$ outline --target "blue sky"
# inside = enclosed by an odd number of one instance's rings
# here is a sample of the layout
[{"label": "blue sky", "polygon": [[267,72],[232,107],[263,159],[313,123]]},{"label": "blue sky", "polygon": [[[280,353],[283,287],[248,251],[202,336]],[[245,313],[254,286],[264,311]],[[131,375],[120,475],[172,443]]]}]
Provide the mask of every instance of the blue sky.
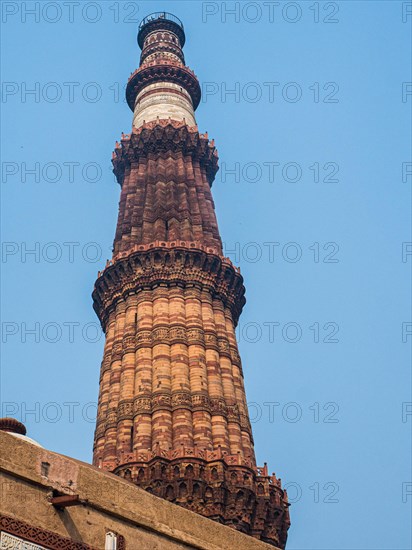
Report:
[{"label": "blue sky", "polygon": [[105,2],[74,3],[26,2],[2,2],[2,359],[2,412],[24,420],[30,436],[52,450],[90,462],[103,340],[92,307],[91,294],[97,274],[111,254],[120,191],[111,172],[111,152],[122,131],[129,132],[133,115],[123,100],[123,87],[140,60],[136,36],[138,21],[152,11],[167,9],[182,19],[186,29],[185,61],[197,73],[205,95],[196,113],[199,129],[217,140],[221,169],[212,188],[225,252],[243,270],[248,300],[237,329],[259,465],[266,462],[288,488],[292,504],[289,550],[405,550],[410,548],[411,460],[410,298],[409,278],[411,269],[410,240],[410,116],[412,97],[410,59],[412,8],[405,2]]}]

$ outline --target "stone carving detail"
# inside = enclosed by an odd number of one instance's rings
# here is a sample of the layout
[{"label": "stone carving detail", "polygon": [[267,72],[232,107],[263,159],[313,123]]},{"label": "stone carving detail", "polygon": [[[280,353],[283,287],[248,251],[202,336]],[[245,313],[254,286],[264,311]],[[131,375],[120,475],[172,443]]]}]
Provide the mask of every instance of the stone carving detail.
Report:
[{"label": "stone carving detail", "polygon": [[205,335],[205,341],[206,345],[213,348],[217,350],[219,349],[217,336],[213,333],[210,333],[206,332]]},{"label": "stone carving detail", "polygon": [[237,404],[227,405],[223,398],[217,399],[210,398],[206,393],[200,394],[191,394],[188,392],[176,392],[171,395],[169,393],[135,397],[134,401],[120,402],[116,412],[112,411],[107,414],[106,418],[99,418],[96,425],[95,438],[102,437],[106,429],[116,427],[119,420],[132,419],[139,414],[150,414],[159,409],[170,410],[176,410],[180,408],[185,408],[194,411],[198,411],[202,410],[214,415],[224,416],[228,421],[238,423],[244,431],[251,435],[251,426],[248,418],[246,414],[241,414]]},{"label": "stone carving detail", "polygon": [[228,355],[230,358],[230,348],[229,343],[226,339],[222,338],[218,338],[218,344],[219,352],[223,354]]},{"label": "stone carving detail", "polygon": [[109,410],[106,416],[106,429],[111,428],[116,428],[117,426],[117,411],[115,410],[111,410],[110,412]]},{"label": "stone carving detail", "polygon": [[163,328],[154,329],[151,334],[152,338],[152,344],[162,343],[163,342],[169,340],[169,332],[168,328],[161,327]]},{"label": "stone carving detail", "polygon": [[118,420],[131,419],[133,418],[133,400],[128,400],[130,401],[124,401],[120,403],[119,404],[117,412],[117,418]]},{"label": "stone carving detail", "polygon": [[134,403],[134,412],[135,414],[151,412],[152,408],[151,403],[151,396],[147,396],[143,397],[139,397],[135,398]]},{"label": "stone carving detail", "polygon": [[136,337],[136,344],[138,345],[151,344],[152,337],[151,336],[151,331],[147,330],[143,331],[142,330],[137,332]]},{"label": "stone carving detail", "polygon": [[123,340],[123,353],[133,353],[135,350],[135,340],[133,336],[126,336]]},{"label": "stone carving detail", "polygon": [[240,418],[238,405],[234,404],[234,405],[227,406],[227,415],[229,420],[232,421],[240,423]]},{"label": "stone carving detail", "polygon": [[193,410],[204,410],[208,412],[211,412],[211,402],[209,396],[205,394],[193,394],[191,400]]},{"label": "stone carving detail", "polygon": [[169,336],[169,342],[170,344],[174,343],[185,342],[187,338],[186,337],[186,331],[185,327],[171,327],[169,331],[168,338]]},{"label": "stone carving detail", "polygon": [[171,410],[172,401],[171,399],[171,395],[169,394],[154,394],[152,398],[152,411],[154,411],[160,409],[164,409]]},{"label": "stone carving detail", "polygon": [[[74,541],[60,536],[54,532],[35,527],[26,523],[4,515],[0,513],[1,545],[0,549],[15,550],[41,550],[45,549],[52,550],[98,550],[88,545]],[[122,548],[125,549],[125,542],[122,536]],[[17,537],[23,539],[19,547]]]},{"label": "stone carving detail", "polygon": [[199,83],[194,73],[189,68],[184,66],[180,63],[168,60],[167,64],[159,64],[154,62],[150,63],[145,63],[131,75],[128,81],[126,92],[126,98],[129,106],[133,111],[136,98],[140,91],[148,85],[157,82],[162,82],[167,81],[176,83],[184,87],[189,93],[192,99],[194,110],[199,105],[201,96],[201,91]]},{"label": "stone carving detail", "polygon": [[48,550],[43,546],[37,544],[28,542],[24,540],[4,532],[2,532],[0,536],[0,550]]},{"label": "stone carving detail", "polygon": [[[243,278],[228,259],[199,250],[190,249],[182,245],[169,249],[158,243],[141,247],[147,250],[132,253],[110,265],[100,275],[96,282],[93,297],[94,302],[93,306],[105,330],[109,316],[118,302],[126,297],[133,289],[136,291],[142,288],[153,289],[162,281],[170,287],[178,284],[183,285],[197,283],[206,291],[212,293],[231,309],[235,325],[245,302],[244,293]],[[122,344],[115,342],[113,346],[112,359],[121,359]],[[149,333],[138,333],[137,338],[140,344],[140,339],[146,342],[152,337]],[[228,347],[227,343],[218,343],[224,347]],[[193,332],[193,334],[200,338],[200,333]]]},{"label": "stone carving detail", "polygon": [[241,359],[238,351],[236,347],[231,346],[230,348],[231,358],[232,362],[238,365],[239,366],[241,366]]},{"label": "stone carving detail", "polygon": [[211,186],[218,169],[218,155],[213,141],[209,142],[207,135],[199,133],[197,127],[190,127],[184,122],[160,119],[154,122],[145,123],[139,128],[134,128],[131,134],[122,136],[121,142],[116,144],[112,160],[115,174],[120,185],[123,185],[126,170],[134,163],[152,153],[168,152],[189,155],[204,167]]},{"label": "stone carving detail", "polygon": [[195,328],[191,328],[187,330],[187,340],[189,344],[198,343],[203,344],[204,342],[204,330]]},{"label": "stone carving detail", "polygon": [[[212,519],[216,519],[243,532],[248,533],[278,547],[284,546],[290,521],[289,517],[287,493],[282,489],[280,481],[274,476],[268,476],[267,467],[253,469],[247,460],[240,460],[238,455],[222,456],[221,452],[200,451],[194,448],[184,448],[168,451],[141,456],[142,462],[138,462],[133,465],[130,481],[140,486],[149,492]],[[115,473],[127,479],[126,470],[130,471],[130,466],[125,464],[116,468]]]},{"label": "stone carving detail", "polygon": [[113,344],[112,353],[112,361],[120,360],[121,359],[123,347],[122,342],[116,342]]},{"label": "stone carving detail", "polygon": [[211,412],[214,414],[220,415],[227,416],[227,406],[224,400],[225,399],[210,399],[211,407]]},{"label": "stone carving detail", "polygon": [[172,406],[173,410],[184,407],[187,408],[191,409],[192,407],[192,399],[190,393],[186,392],[180,392],[172,395]]}]

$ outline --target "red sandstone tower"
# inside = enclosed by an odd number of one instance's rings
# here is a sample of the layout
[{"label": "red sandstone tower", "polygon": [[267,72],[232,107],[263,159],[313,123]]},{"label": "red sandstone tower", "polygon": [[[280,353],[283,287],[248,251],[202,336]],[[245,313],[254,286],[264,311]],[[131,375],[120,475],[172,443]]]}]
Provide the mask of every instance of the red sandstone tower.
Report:
[{"label": "red sandstone tower", "polygon": [[98,414],[94,446],[94,464],[128,479],[154,494],[279,547],[285,547],[289,522],[287,497],[276,477],[268,475],[267,467],[257,468],[243,382],[242,368],[235,336],[235,327],[245,302],[243,280],[238,269],[223,255],[210,187],[218,169],[218,156],[213,141],[198,131],[194,112],[201,98],[200,84],[193,72],[186,66],[182,49],[185,41],[183,25],[174,15],[158,13],[145,18],[139,26],[138,42],[142,50],[140,66],[129,78],[126,93],[127,101],[134,114],[132,132],[122,137],[113,154],[114,172],[121,187],[120,205],[112,259],[98,276],[93,294],[94,307],[107,337],[101,369]]}]

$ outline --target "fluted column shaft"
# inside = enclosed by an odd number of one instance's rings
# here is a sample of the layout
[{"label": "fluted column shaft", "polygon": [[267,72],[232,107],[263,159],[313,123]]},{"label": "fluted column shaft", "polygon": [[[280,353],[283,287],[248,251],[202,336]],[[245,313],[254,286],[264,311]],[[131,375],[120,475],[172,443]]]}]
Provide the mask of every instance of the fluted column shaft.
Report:
[{"label": "fluted column shaft", "polygon": [[239,271],[223,253],[211,189],[218,167],[218,155],[213,141],[197,130],[195,111],[202,97],[198,78],[185,64],[183,50],[185,35],[183,24],[173,15],[162,12],[149,15],[139,26],[138,43],[142,50],[140,67],[130,75],[126,88],[126,100],[133,113],[132,131],[116,143],[112,159],[115,174],[121,187],[118,218],[113,247],[113,257],[98,276],[93,293],[93,305],[106,336],[101,372],[93,460],[95,465],[120,475],[154,494],[279,547],[284,547],[289,520],[287,497],[275,475],[269,476],[267,467],[257,468],[235,328],[245,302],[243,279]]},{"label": "fluted column shaft", "polygon": [[[153,450],[168,450],[184,446],[211,451],[220,449],[224,453],[254,458],[250,429],[241,417],[247,417],[246,399],[240,365],[235,337],[232,315],[220,300],[213,298],[210,292],[191,286],[184,288],[180,285],[169,288],[161,285],[152,291],[144,291],[129,296],[118,304],[107,328],[107,340],[103,359],[98,409],[99,436],[96,440],[95,453],[99,460],[106,462],[134,452]],[[107,422],[108,412],[115,419]],[[105,431],[101,431],[101,425],[106,425]]]}]

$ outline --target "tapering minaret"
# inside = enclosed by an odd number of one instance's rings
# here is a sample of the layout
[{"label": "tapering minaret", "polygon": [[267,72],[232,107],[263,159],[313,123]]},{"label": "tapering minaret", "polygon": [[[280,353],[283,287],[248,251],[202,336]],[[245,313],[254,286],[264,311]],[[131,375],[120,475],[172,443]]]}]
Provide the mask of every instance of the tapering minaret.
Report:
[{"label": "tapering minaret", "polygon": [[132,132],[122,137],[113,154],[114,172],[121,187],[120,205],[112,259],[98,276],[93,294],[94,307],[107,337],[101,369],[97,422],[94,446],[94,464],[128,479],[154,494],[279,547],[284,548],[290,523],[286,493],[274,475],[269,476],[267,467],[256,467],[252,433],[247,408],[242,369],[234,330],[245,301],[243,280],[238,269],[223,254],[210,187],[218,169],[218,156],[213,141],[198,131],[194,112],[200,101],[201,92],[197,78],[185,64],[183,50],[185,35],[181,21],[169,13],[156,13],[145,18],[139,26],[138,42],[142,50],[140,66],[129,78],[126,93],[128,103],[134,114]]}]

